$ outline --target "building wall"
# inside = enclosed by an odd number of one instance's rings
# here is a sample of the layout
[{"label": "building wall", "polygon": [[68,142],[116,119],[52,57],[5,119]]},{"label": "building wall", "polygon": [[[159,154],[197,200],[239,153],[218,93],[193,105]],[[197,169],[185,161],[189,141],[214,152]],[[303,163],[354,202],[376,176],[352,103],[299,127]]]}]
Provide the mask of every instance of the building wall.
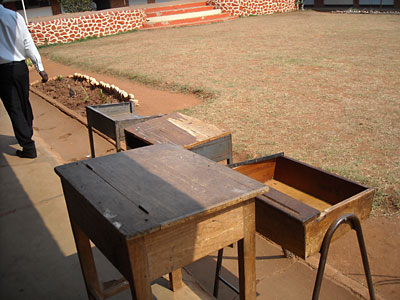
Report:
[{"label": "building wall", "polygon": [[[331,6],[340,5],[353,5],[353,0],[324,0],[324,5],[333,5]],[[366,5],[364,6],[370,5],[379,6],[380,4],[380,0],[359,0],[359,5]],[[382,5],[387,6],[385,5],[391,6],[395,4],[393,0],[382,0]],[[304,0],[304,4],[307,5],[314,5],[314,0]]]},{"label": "building wall", "polygon": [[[60,43],[66,43],[85,38],[92,37],[97,37],[119,33],[141,28],[146,21],[146,15],[144,10],[140,9],[130,9],[122,10],[114,10],[100,11],[73,16],[75,17],[53,19],[50,21],[34,22],[27,24],[36,45],[42,45]],[[208,0],[208,2],[218,8],[233,15],[240,16],[271,14],[277,12],[286,12],[296,10],[295,0]]]},{"label": "building wall", "polygon": [[100,12],[69,18],[56,19],[49,21],[28,23],[28,28],[36,45],[40,46],[41,45],[71,42],[80,39],[91,37],[97,37],[119,33],[141,28],[145,21],[145,11],[138,9],[136,10],[125,10]]},{"label": "building wall", "polygon": [[231,15],[240,16],[259,15],[270,14],[278,12],[287,12],[296,10],[296,0],[207,0],[208,3],[225,12],[229,12]]}]

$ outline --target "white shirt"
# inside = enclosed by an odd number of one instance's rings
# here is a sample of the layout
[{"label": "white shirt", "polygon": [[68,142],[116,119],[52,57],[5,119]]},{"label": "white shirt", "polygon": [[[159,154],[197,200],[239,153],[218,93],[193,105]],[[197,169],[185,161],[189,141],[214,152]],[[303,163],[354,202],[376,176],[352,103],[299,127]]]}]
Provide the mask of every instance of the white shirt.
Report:
[{"label": "white shirt", "polygon": [[41,60],[41,57],[34,43],[23,18],[20,14],[14,11],[4,8],[4,6],[0,4],[0,64],[26,60],[26,58],[30,58],[37,71],[39,72],[44,70]]}]

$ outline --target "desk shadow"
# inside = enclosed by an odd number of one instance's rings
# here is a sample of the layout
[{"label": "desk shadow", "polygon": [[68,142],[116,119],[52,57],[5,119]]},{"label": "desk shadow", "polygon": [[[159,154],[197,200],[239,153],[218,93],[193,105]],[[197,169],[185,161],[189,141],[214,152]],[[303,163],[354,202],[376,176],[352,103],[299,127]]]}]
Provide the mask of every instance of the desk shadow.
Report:
[{"label": "desk shadow", "polygon": [[[12,136],[0,135],[0,219],[0,238],[1,242],[0,253],[0,299],[87,299],[86,293],[82,280],[72,280],[81,276],[78,259],[71,261],[67,259],[49,229],[49,225],[53,226],[65,236],[65,241],[69,240],[73,241],[69,223],[62,223],[58,218],[60,209],[65,208],[64,200],[59,197],[46,197],[45,186],[53,183],[47,182],[45,178],[37,178],[37,164],[43,165],[40,160],[33,161],[14,158],[16,139]],[[25,180],[40,181],[40,186],[36,188],[35,195],[25,189],[26,184]],[[25,182],[20,182],[22,176]]]},{"label": "desk shadow", "polygon": [[[213,294],[217,254],[215,253],[204,258],[184,268],[200,283],[200,284],[208,293]],[[278,268],[279,262],[282,260],[291,261],[282,254],[279,254],[281,248],[270,245],[271,249],[267,251],[272,255],[266,255],[264,250],[256,256],[256,262],[257,282],[269,272],[272,273]],[[223,264],[221,270],[221,276],[236,288],[239,289],[238,270],[238,266],[237,245],[235,244],[233,248],[229,247],[224,248]],[[218,300],[239,299],[237,294],[230,288],[221,281],[219,281],[219,287]],[[256,240],[259,245],[260,239]],[[259,296],[258,291],[256,296]],[[258,248],[265,248],[265,246]]]}]

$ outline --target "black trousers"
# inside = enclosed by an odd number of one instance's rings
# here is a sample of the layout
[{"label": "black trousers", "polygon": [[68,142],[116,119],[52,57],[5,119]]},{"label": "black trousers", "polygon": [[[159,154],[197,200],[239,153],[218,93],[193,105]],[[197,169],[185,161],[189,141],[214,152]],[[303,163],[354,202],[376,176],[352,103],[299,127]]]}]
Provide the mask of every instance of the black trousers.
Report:
[{"label": "black trousers", "polygon": [[24,148],[25,151],[32,152],[36,151],[34,141],[32,140],[33,132],[33,115],[31,105],[29,99],[29,72],[27,67],[25,61],[20,61],[7,64],[0,64],[0,96],[11,120],[15,136],[20,146]]}]

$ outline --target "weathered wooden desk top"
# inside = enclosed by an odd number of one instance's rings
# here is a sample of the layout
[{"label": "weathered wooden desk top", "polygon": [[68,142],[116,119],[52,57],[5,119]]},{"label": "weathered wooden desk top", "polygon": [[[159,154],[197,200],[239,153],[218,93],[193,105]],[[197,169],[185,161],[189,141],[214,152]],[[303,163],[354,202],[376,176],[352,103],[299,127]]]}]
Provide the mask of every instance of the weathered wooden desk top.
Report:
[{"label": "weathered wooden desk top", "polygon": [[[171,286],[175,289],[173,282],[180,282],[180,268],[234,242],[238,242],[238,252],[240,268],[239,276],[242,299],[256,299],[255,260],[255,207],[254,197],[268,190],[266,185],[174,144],[161,144],[136,149],[57,167],[56,172],[61,177],[66,202],[89,298],[103,299],[118,292],[123,288],[130,287],[133,299],[152,300],[151,281],[170,272]],[[99,282],[89,240],[93,241],[98,248],[129,282],[129,285],[121,285],[103,290]]]},{"label": "weathered wooden desk top", "polygon": [[[81,198],[74,205],[82,206],[82,210],[89,211],[90,215],[74,216],[82,219],[79,223],[89,219],[97,220],[102,223],[106,220],[126,238],[134,238],[181,221],[188,221],[192,216],[217,210],[254,197],[266,191],[268,187],[261,183],[194,153],[172,144],[163,144],[140,148],[84,161],[76,162],[57,167],[56,172],[62,179],[64,184],[70,185],[75,192],[72,198]],[[70,198],[66,194],[66,201]]]},{"label": "weathered wooden desk top", "polygon": [[231,133],[226,130],[218,128],[213,125],[183,114],[176,112],[138,124],[133,125],[125,129],[136,137],[152,144],[157,144],[169,142],[182,146],[185,148],[189,149],[198,145],[229,135]]}]

